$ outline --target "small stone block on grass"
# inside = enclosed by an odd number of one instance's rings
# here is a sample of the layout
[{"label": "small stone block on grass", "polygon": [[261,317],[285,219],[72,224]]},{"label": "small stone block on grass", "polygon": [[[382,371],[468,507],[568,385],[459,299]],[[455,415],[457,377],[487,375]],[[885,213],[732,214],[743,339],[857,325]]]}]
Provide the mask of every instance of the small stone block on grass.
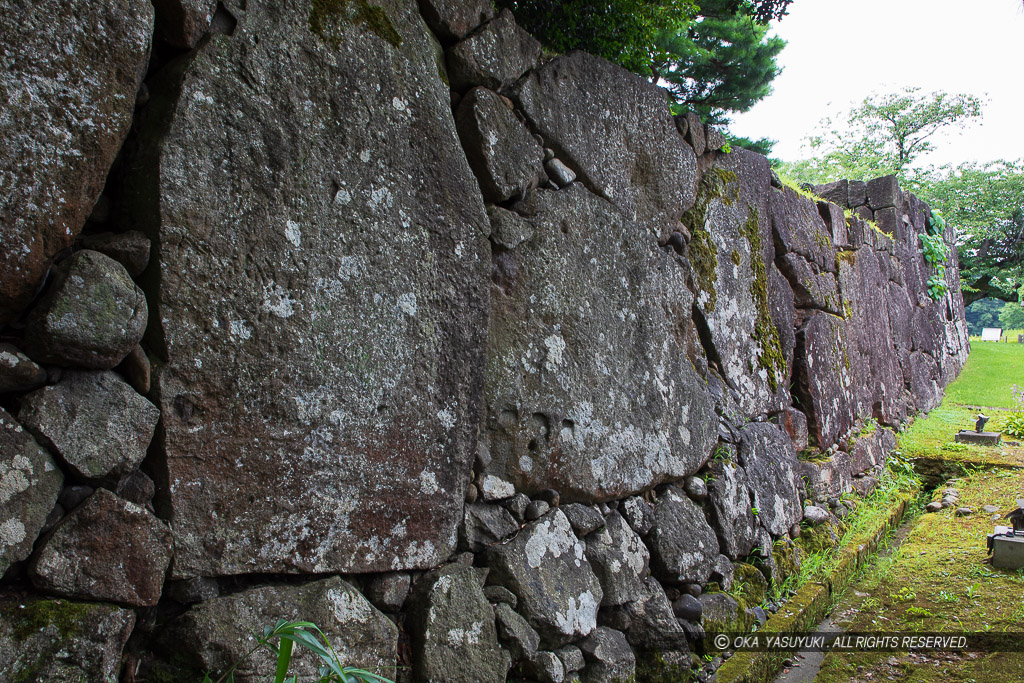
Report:
[{"label": "small stone block on grass", "polygon": [[999,445],[1001,441],[1001,432],[979,432],[966,430],[962,430],[956,434],[955,439],[956,443],[962,443],[986,446],[992,446]]}]

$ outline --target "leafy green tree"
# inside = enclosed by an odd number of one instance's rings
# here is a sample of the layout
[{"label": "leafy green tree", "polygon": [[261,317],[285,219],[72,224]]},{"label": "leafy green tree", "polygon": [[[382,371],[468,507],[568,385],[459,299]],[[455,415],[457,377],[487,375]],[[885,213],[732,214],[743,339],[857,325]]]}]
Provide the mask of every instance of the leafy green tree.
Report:
[{"label": "leafy green tree", "polygon": [[600,2],[588,0],[499,0],[497,5],[513,10],[518,23],[549,48],[559,52],[566,52],[578,49],[606,58],[634,72],[648,77],[652,75],[652,65],[663,60],[655,40],[663,30],[683,30],[696,16],[698,6],[691,0],[607,0]]},{"label": "leafy green tree", "polygon": [[[581,49],[605,58],[668,87],[676,107],[691,108],[711,123],[726,124],[726,111],[745,111],[770,92],[770,83],[779,72],[775,59],[785,44],[781,39],[767,36],[767,21],[784,17],[791,0],[607,0],[598,3],[592,0],[498,0],[499,5],[513,10],[519,23],[548,47],[559,52]],[[771,141],[764,139],[750,143],[770,150]]]},{"label": "leafy green tree", "polygon": [[1001,161],[985,164],[963,164],[955,168],[946,167],[917,175],[911,188],[934,209],[938,209],[956,230],[964,299],[967,304],[986,297],[993,297],[1006,301],[1018,301],[1020,288],[1024,282],[1024,161]]},{"label": "leafy green tree", "polygon": [[1006,302],[993,298],[985,298],[975,301],[965,308],[965,317],[968,327],[969,334],[973,336],[980,336],[984,327],[999,327],[999,314]]},{"label": "leafy green tree", "polygon": [[731,0],[706,0],[701,4],[700,17],[684,29],[663,31],[656,41],[662,61],[653,65],[653,75],[667,88],[677,107],[696,111],[705,121],[717,125],[728,125],[728,112],[744,112],[772,92],[771,83],[781,70],[777,65],[777,57],[787,43],[780,38],[768,35],[768,25],[757,21],[745,11],[736,11]]},{"label": "leafy green tree", "polygon": [[1024,329],[1024,308],[1019,303],[1013,302],[1006,302],[1001,309],[998,316],[1001,327],[1005,330],[1019,330]]},{"label": "leafy green tree", "polygon": [[905,181],[912,176],[912,166],[924,154],[934,149],[933,139],[939,132],[964,127],[981,116],[981,101],[973,95],[940,92],[922,93],[920,88],[905,88],[899,92],[869,96],[859,105],[851,109],[839,125],[828,117],[820,123],[821,132],[808,138],[808,146],[816,153],[812,158],[786,165],[782,171],[800,182],[822,183],[845,178],[864,180],[893,173]]}]

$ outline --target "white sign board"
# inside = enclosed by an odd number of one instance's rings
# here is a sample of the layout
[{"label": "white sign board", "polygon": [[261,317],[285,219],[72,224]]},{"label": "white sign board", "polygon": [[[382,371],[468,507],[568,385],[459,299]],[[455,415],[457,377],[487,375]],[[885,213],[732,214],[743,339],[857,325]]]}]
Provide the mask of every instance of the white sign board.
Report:
[{"label": "white sign board", "polygon": [[983,328],[981,339],[981,341],[993,341],[997,342],[1001,340],[1002,328]]}]

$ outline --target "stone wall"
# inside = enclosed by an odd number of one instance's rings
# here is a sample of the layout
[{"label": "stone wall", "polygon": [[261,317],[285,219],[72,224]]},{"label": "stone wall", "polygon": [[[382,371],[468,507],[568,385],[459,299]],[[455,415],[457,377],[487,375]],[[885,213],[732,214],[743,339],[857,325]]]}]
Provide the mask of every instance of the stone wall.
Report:
[{"label": "stone wall", "polygon": [[[2,112],[0,358],[0,644],[18,657],[0,664],[0,680],[186,679],[190,672],[222,669],[248,650],[246,636],[279,618],[314,619],[348,662],[406,680],[615,680],[651,664],[686,667],[704,628],[760,617],[722,593],[737,576],[778,580],[799,561],[798,524],[812,503],[829,519],[845,514],[839,494],[869,491],[908,419],[935,406],[967,356],[967,338],[954,253],[944,299],[930,300],[919,242],[930,209],[889,178],[816,187],[820,200],[781,185],[762,156],[723,148],[724,138],[693,115],[673,117],[660,88],[585,52],[551,57],[505,13],[476,0],[243,2],[108,0],[71,17],[59,2],[4,3]],[[269,660],[256,660],[238,680],[268,671]]]}]

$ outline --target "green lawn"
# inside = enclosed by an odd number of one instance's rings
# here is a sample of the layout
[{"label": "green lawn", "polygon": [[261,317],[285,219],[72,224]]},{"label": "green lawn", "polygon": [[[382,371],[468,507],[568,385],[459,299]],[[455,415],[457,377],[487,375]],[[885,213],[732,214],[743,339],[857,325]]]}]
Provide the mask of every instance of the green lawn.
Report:
[{"label": "green lawn", "polygon": [[1024,345],[992,342],[972,342],[970,355],[960,377],[946,389],[946,400],[958,404],[1003,408],[1008,409],[1014,408],[1010,388],[1015,384],[1024,387]]}]

